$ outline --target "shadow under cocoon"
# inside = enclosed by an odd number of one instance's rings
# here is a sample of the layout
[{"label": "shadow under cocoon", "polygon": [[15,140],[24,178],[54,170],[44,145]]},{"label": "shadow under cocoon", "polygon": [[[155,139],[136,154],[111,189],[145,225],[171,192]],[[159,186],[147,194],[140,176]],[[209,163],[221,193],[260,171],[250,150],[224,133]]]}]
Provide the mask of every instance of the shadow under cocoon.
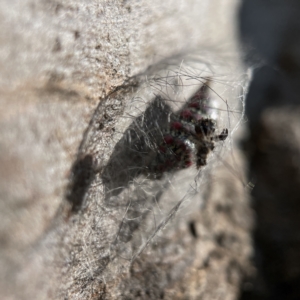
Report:
[{"label": "shadow under cocoon", "polygon": [[105,167],[101,175],[105,189],[105,199],[107,200],[112,196],[117,196],[137,177],[142,174],[146,174],[149,176],[156,174],[149,174],[149,170],[148,167],[150,163],[156,156],[157,146],[161,140],[163,132],[167,129],[169,116],[172,114],[170,107],[161,97],[157,96],[150,104],[144,113],[135,119],[127,129],[120,141],[116,145],[109,161]]},{"label": "shadow under cocoon", "polygon": [[[118,253],[124,257],[128,255],[126,244],[134,238],[134,234],[138,229],[151,211],[155,202],[158,203],[165,189],[169,182],[155,177],[157,174],[151,174],[148,167],[151,162],[157,156],[157,146],[161,141],[163,133],[168,127],[170,115],[172,114],[170,106],[158,95],[149,105],[143,113],[132,121],[131,125],[126,129],[121,139],[116,145],[112,154],[108,162],[101,173],[101,176],[104,187],[104,200],[106,207],[117,211],[121,210],[124,217],[120,223],[117,235],[111,247]],[[135,241],[139,238],[135,236]]]}]

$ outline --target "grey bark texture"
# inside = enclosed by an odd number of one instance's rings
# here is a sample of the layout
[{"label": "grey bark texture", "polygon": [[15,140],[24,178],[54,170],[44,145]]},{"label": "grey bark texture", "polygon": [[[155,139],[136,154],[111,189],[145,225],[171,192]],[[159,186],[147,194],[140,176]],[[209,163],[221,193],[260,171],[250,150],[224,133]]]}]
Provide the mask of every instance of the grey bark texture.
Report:
[{"label": "grey bark texture", "polygon": [[[0,140],[0,299],[238,299],[244,277],[253,271],[248,262],[252,252],[250,233],[252,221],[245,185],[244,164],[239,152],[234,147],[220,153],[220,157],[203,171],[200,177],[185,171],[170,177],[146,181],[132,173],[122,141],[126,129],[140,117],[152,101],[146,90],[142,95],[143,109],[129,105],[148,75],[167,68],[171,63],[179,66],[189,53],[210,53],[204,56],[214,74],[222,74],[209,55],[212,51],[233,57],[237,56],[235,25],[237,4],[234,0],[142,1],[60,1],[0,1],[0,73],[1,113]],[[199,178],[201,193],[188,192],[193,182],[197,187]],[[236,60],[228,73],[242,73]],[[190,202],[181,201],[188,193]],[[227,145],[235,144],[232,136]],[[222,65],[226,59],[219,55]],[[126,169],[128,178],[123,173]]]}]

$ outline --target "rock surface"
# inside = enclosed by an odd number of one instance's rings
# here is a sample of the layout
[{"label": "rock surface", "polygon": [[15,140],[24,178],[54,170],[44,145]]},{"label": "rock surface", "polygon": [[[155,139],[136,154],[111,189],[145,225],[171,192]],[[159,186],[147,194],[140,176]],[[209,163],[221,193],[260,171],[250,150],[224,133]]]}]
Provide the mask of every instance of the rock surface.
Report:
[{"label": "rock surface", "polygon": [[[0,122],[0,198],[0,299],[237,299],[243,279],[250,269],[248,262],[252,250],[249,234],[252,222],[244,182],[243,162],[236,150],[225,151],[218,164],[203,171],[201,193],[196,193],[176,215],[170,214],[180,199],[180,193],[186,194],[191,184],[197,176],[182,172],[174,177],[139,185],[141,178],[129,183],[122,193],[107,197],[107,191],[101,175],[124,131],[141,113],[130,101],[140,88],[140,74],[151,74],[163,69],[170,59],[179,67],[185,54],[217,52],[234,56],[236,39],[234,23],[237,3],[231,0],[223,1],[91,1],[83,3],[77,0],[61,1],[25,0],[0,3],[0,91],[1,95]],[[151,229],[157,229],[166,220],[168,225],[151,239]],[[213,74],[220,73],[208,56],[204,56]],[[140,210],[129,210],[128,201],[133,201]],[[124,215],[128,211],[133,218],[124,224]],[[126,109],[135,116],[124,118]],[[155,211],[157,198],[161,215]],[[153,215],[158,216],[154,223]]]}]

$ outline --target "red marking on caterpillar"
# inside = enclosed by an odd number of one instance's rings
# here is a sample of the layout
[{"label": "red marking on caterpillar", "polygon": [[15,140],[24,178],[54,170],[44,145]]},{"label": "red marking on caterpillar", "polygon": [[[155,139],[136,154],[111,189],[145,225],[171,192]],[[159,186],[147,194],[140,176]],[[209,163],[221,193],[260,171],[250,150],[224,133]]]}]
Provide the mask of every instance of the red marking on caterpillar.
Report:
[{"label": "red marking on caterpillar", "polygon": [[170,128],[174,130],[182,130],[184,127],[182,123],[177,121],[178,122],[175,122],[171,123]]},{"label": "red marking on caterpillar", "polygon": [[158,176],[167,171],[176,170],[190,167],[195,163],[197,168],[205,165],[209,152],[214,149],[214,141],[222,141],[226,139],[228,135],[228,130],[224,128],[220,135],[215,135],[215,121],[206,116],[206,104],[209,100],[209,80],[207,80],[200,89],[184,106],[181,110],[174,114],[175,121],[172,121],[169,126],[169,130],[163,136],[163,140],[162,144],[158,146],[158,152],[156,157],[152,162],[149,168],[150,171],[156,173]]},{"label": "red marking on caterpillar", "polygon": [[183,111],[180,113],[180,116],[182,119],[189,120],[193,117],[193,113],[189,110],[187,109]]},{"label": "red marking on caterpillar", "polygon": [[172,145],[174,142],[174,138],[170,135],[165,135],[164,137],[164,141],[167,145],[168,144]]}]

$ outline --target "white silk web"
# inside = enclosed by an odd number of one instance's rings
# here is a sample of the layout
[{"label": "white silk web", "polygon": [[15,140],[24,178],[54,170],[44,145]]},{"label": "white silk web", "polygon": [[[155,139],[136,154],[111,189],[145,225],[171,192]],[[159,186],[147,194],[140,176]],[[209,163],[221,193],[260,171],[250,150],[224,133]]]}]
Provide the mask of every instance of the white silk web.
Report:
[{"label": "white silk web", "polygon": [[[79,150],[78,161],[89,167],[88,187],[82,190],[76,187],[72,190],[74,195],[80,194],[84,195],[83,207],[86,219],[93,218],[93,225],[82,238],[90,246],[86,248],[91,262],[88,270],[82,276],[92,276],[100,275],[107,279],[124,265],[131,264],[143,253],[154,251],[156,243],[162,243],[168,235],[168,226],[180,226],[180,220],[200,209],[205,203],[204,187],[212,180],[211,171],[220,164],[226,165],[235,176],[240,177],[239,171],[235,165],[226,161],[226,156],[233,152],[234,137],[244,120],[244,98],[249,77],[231,60],[209,55],[204,58],[192,56],[162,63],[136,78],[134,82],[120,88],[110,95],[97,108]],[[159,176],[149,173],[147,169],[158,153],[161,139],[169,127],[173,116],[208,79],[212,80],[209,86],[210,99],[206,116],[216,122],[216,132],[220,133],[224,127],[229,131],[228,139],[214,143],[217,147],[209,154],[207,165],[197,170],[194,165],[188,168],[166,172]]]}]

